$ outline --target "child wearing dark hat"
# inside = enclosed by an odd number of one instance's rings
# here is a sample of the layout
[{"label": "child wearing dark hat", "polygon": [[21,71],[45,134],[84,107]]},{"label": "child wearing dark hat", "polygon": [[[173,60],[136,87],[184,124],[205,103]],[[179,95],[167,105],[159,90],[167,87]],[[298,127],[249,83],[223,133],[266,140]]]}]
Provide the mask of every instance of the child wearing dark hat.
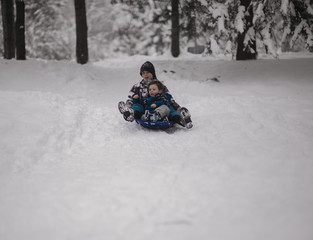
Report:
[{"label": "child wearing dark hat", "polygon": [[[154,66],[151,62],[147,61],[141,66],[140,71],[140,75],[142,79],[139,83],[135,84],[131,89],[129,94],[129,98],[126,103],[122,101],[118,103],[118,107],[125,120],[131,122],[135,119],[140,119],[144,113],[147,105],[147,101],[149,94],[149,85],[152,81],[157,79]],[[170,103],[173,110],[170,115],[170,119],[168,120],[174,121],[188,128],[192,128],[192,123],[190,118],[190,114],[186,108],[182,108],[177,104],[173,98],[171,98]],[[167,93],[169,92],[166,86],[163,85],[163,93]]]}]

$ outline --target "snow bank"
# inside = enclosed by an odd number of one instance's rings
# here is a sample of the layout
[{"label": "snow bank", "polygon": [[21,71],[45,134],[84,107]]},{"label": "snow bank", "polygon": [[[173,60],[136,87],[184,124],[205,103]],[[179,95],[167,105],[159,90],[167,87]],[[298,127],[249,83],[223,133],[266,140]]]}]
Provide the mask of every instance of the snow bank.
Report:
[{"label": "snow bank", "polygon": [[125,100],[131,86],[140,80],[139,71],[140,65],[147,59],[138,56],[127,59],[118,59],[81,66],[74,63],[32,60],[22,62],[0,60],[0,132],[0,238],[5,240],[32,239],[119,239],[165,239],[174,240],[190,239],[295,240],[310,240],[313,235],[313,193],[310,186],[313,179],[312,145],[313,141],[313,104],[312,57],[275,60],[244,61],[240,62],[223,60],[209,61],[204,58],[152,58],[159,78],[167,85],[177,102],[191,110],[194,128],[188,130],[177,126],[172,132],[146,130],[134,123],[125,122],[117,110],[117,101]]}]

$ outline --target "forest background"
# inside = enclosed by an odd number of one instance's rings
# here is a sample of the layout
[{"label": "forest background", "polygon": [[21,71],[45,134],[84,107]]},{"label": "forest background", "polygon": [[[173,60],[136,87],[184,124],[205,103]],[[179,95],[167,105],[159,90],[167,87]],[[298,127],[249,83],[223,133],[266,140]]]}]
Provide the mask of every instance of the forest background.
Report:
[{"label": "forest background", "polygon": [[[179,0],[179,47],[182,52],[191,52],[209,55],[229,54],[235,56],[238,45],[238,35],[244,34],[243,42],[248,50],[255,53],[265,53],[277,58],[281,52],[296,51],[313,51],[313,0],[251,0],[247,1],[241,0]],[[86,10],[88,29],[88,44],[89,60],[96,61],[110,57],[128,55],[161,55],[170,52],[171,44],[171,0],[141,0],[137,1],[113,0],[87,0],[86,5]],[[71,60],[75,59],[76,36],[75,31],[75,15],[74,0],[48,0],[44,1],[28,0],[25,4],[25,41],[27,58],[54,59],[58,60],[65,59]],[[0,53],[3,53],[3,29],[2,18],[0,18]],[[251,48],[251,43],[255,46]],[[248,3],[247,7],[243,6]]]}]

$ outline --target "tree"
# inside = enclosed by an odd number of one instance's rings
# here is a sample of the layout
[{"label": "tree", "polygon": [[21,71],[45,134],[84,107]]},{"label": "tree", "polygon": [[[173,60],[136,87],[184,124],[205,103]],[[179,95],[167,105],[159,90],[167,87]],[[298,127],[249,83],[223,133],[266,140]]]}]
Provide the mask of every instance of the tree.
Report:
[{"label": "tree", "polygon": [[19,60],[24,60],[26,59],[25,46],[25,7],[24,0],[16,0],[16,59]]},{"label": "tree", "polygon": [[112,23],[112,32],[108,39],[110,42],[109,49],[114,53],[122,53],[130,55],[139,54],[149,55],[162,54],[171,46],[170,31],[170,20],[171,18],[170,0],[154,0],[150,1],[142,0],[135,1],[115,0],[111,1],[112,6],[110,15]]},{"label": "tree", "polygon": [[251,4],[252,0],[241,0],[238,14],[238,18],[237,18],[239,22],[242,21],[242,24],[239,24],[238,34],[237,39],[237,47],[236,60],[241,60],[256,59],[257,55],[256,45],[256,41],[253,20],[253,4]]},{"label": "tree", "polygon": [[[97,0],[89,0],[86,5],[88,24],[88,62],[92,59],[98,60],[110,56],[124,54],[133,55],[137,54],[148,55],[164,54],[175,46],[179,56],[179,50],[186,49],[190,46],[198,44],[206,48],[203,54],[210,54],[214,55],[231,53],[236,57],[237,37],[243,50],[252,50],[252,54],[256,56],[257,52],[264,52],[278,57],[280,52],[289,51],[301,51],[305,48],[313,52],[313,0],[252,0],[248,1],[236,0],[175,0],[179,5],[179,14],[176,44],[172,43],[172,31],[176,28],[171,26],[172,22],[172,0],[111,0],[114,4],[109,5],[109,1]],[[31,58],[58,59],[75,59],[76,36],[75,31],[75,8],[70,0],[27,0],[25,7],[25,36],[27,56]],[[16,2],[16,6],[22,0],[1,0],[3,12],[9,2]],[[4,21],[0,28],[0,41],[2,41]],[[18,37],[16,34],[16,54],[18,54]],[[14,36],[10,35],[12,40],[5,42],[14,44]],[[0,44],[0,51],[4,53],[4,44]],[[251,2],[246,9],[245,2]],[[19,17],[17,8],[15,18]],[[14,33],[14,23],[11,28]],[[256,44],[254,51],[254,39]]]},{"label": "tree", "polygon": [[85,0],[75,0],[75,7],[76,27],[76,55],[77,63],[84,64],[88,62],[88,33],[87,20],[86,13]]},{"label": "tree", "polygon": [[302,1],[304,0],[292,0],[286,1],[282,1],[281,11],[285,25],[284,31],[281,43],[285,45],[286,50],[290,50],[295,44],[295,43],[300,36],[303,36],[306,41],[306,48],[313,52],[313,12],[312,3],[308,0]]},{"label": "tree", "polygon": [[27,0],[27,4],[25,6],[25,29],[27,29],[25,36],[27,55],[32,58],[53,59],[57,60],[66,59],[71,59],[75,58],[75,11],[72,0],[47,0],[43,1],[33,0]]},{"label": "tree", "polygon": [[179,0],[171,0],[172,12],[171,19],[172,23],[171,36],[171,52],[173,57],[178,57],[180,53],[180,48],[179,39],[180,41],[179,33],[180,35],[179,26]]},{"label": "tree", "polygon": [[11,59],[15,57],[15,49],[14,28],[14,5],[13,0],[1,0],[2,17],[3,25],[3,32],[4,52],[4,58],[7,59]]}]

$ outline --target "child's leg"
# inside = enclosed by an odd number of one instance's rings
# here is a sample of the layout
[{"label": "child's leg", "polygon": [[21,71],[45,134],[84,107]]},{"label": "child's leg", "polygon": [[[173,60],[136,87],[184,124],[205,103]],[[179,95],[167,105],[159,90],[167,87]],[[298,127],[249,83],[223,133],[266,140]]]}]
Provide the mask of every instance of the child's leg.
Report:
[{"label": "child's leg", "polygon": [[159,107],[155,109],[155,111],[158,115],[158,119],[159,117],[158,121],[159,120],[166,118],[164,117],[169,117],[170,111],[169,107],[165,105],[163,105],[159,106]]},{"label": "child's leg", "polygon": [[170,121],[174,121],[174,122],[179,124],[182,125],[181,122],[182,120],[180,112],[181,111],[175,110],[172,108],[171,109],[170,114],[170,118],[169,116]]},{"label": "child's leg", "polygon": [[190,115],[189,111],[185,108],[182,108],[181,111],[175,110],[172,107],[171,109],[170,116],[170,120],[183,126],[189,129],[190,128],[194,127],[193,126]]},{"label": "child's leg", "polygon": [[163,120],[168,118],[169,117],[170,109],[165,105],[161,105],[161,106],[155,109],[152,113],[147,110],[142,118],[142,119],[150,121],[163,121]]},{"label": "child's leg", "polygon": [[191,118],[191,115],[188,109],[183,107],[181,109],[181,114],[183,121],[184,126],[189,129],[190,128],[194,127],[193,126]]},{"label": "child's leg", "polygon": [[140,103],[136,103],[131,106],[131,107],[134,111],[134,118],[136,119],[140,119],[144,112],[144,108],[143,105],[139,104]]}]

